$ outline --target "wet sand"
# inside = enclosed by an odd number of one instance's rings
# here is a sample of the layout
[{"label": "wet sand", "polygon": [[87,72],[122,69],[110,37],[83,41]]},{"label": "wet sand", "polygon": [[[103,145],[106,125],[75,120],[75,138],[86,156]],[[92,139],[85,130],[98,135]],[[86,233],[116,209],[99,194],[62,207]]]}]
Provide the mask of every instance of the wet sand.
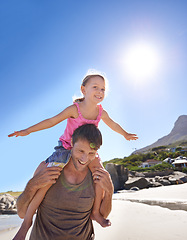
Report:
[{"label": "wet sand", "polygon": [[[94,221],[94,227],[96,236],[96,240],[170,240],[177,240],[186,239],[187,211],[181,210],[170,210],[167,203],[171,203],[179,207],[187,205],[187,184],[180,185],[175,185],[141,190],[137,192],[121,191],[121,193],[114,194],[113,199],[113,207],[109,217],[112,223],[112,226],[107,228],[103,228]],[[9,240],[13,238],[17,231],[17,228],[9,231],[0,233],[0,239]],[[162,202],[166,203],[166,207],[160,207]],[[28,233],[26,240],[30,239]],[[144,204],[147,200],[149,204]],[[155,205],[151,204],[152,201]]]}]

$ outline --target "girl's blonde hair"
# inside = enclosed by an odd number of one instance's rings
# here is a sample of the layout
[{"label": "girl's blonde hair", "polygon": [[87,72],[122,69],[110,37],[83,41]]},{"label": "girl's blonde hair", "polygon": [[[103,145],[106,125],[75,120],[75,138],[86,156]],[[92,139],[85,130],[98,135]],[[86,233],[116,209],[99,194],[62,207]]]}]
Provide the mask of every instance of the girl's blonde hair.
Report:
[{"label": "girl's blonde hair", "polygon": [[[94,70],[89,70],[88,72],[82,81],[81,87],[82,86],[86,86],[86,85],[90,78],[95,77],[101,77],[105,83],[105,88],[108,82],[107,83],[107,78],[104,76],[105,75]],[[84,99],[84,97],[80,97],[82,98],[77,98],[72,101],[74,102],[82,102]]]}]

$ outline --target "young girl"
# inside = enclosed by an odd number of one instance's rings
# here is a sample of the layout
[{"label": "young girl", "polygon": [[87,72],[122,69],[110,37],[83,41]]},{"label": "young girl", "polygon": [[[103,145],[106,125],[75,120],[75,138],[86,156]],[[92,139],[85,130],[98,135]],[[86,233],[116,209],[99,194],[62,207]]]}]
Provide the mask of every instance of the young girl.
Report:
[{"label": "young girl", "polygon": [[[8,136],[10,137],[15,136],[25,136],[33,132],[34,132],[52,127],[61,122],[67,119],[67,125],[63,135],[59,139],[62,146],[56,147],[55,149],[56,151],[46,160],[47,164],[49,161],[51,167],[52,163],[60,162],[62,167],[67,163],[68,155],[71,149],[71,137],[75,129],[80,126],[87,123],[94,124],[98,126],[99,121],[102,119],[111,129],[124,136],[126,140],[135,140],[138,138],[136,134],[132,134],[128,133],[117,123],[113,121],[99,103],[103,101],[105,94],[105,79],[103,75],[95,73],[97,74],[88,74],[82,81],[81,90],[83,97],[74,101],[74,104],[69,106],[57,115],[51,118],[45,120],[41,122],[26,129],[20,131],[16,131]],[[18,240],[25,239],[26,234],[28,230],[32,224],[32,219],[35,212],[39,206],[43,199],[47,191],[51,185],[39,190],[31,202],[27,210],[24,220],[20,229],[13,240]],[[102,227],[106,227],[111,225],[110,221],[103,218],[99,211],[101,202],[103,197],[103,191],[98,184],[95,184],[95,200],[91,216],[92,219],[97,221]],[[96,157],[93,162],[89,166],[92,174],[96,168],[104,168],[99,157]],[[96,181],[99,180],[99,175]]]}]

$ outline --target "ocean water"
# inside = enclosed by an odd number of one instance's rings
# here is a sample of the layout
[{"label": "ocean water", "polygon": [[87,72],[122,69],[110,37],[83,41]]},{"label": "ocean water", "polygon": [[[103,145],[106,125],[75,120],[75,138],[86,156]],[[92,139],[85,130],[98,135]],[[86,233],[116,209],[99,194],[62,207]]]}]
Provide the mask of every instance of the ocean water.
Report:
[{"label": "ocean water", "polygon": [[14,215],[0,215],[0,232],[13,229],[14,228],[19,227],[21,224],[23,220],[19,218],[20,217],[16,214]]}]

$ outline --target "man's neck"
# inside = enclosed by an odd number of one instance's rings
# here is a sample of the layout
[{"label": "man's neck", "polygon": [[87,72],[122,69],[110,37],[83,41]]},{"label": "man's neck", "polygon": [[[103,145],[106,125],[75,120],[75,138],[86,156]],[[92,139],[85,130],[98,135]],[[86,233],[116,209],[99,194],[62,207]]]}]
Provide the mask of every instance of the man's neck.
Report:
[{"label": "man's neck", "polygon": [[88,172],[88,167],[84,169],[86,170],[80,171],[78,171],[75,167],[73,163],[71,157],[68,163],[64,168],[64,175],[67,181],[71,184],[80,184],[85,178]]}]

